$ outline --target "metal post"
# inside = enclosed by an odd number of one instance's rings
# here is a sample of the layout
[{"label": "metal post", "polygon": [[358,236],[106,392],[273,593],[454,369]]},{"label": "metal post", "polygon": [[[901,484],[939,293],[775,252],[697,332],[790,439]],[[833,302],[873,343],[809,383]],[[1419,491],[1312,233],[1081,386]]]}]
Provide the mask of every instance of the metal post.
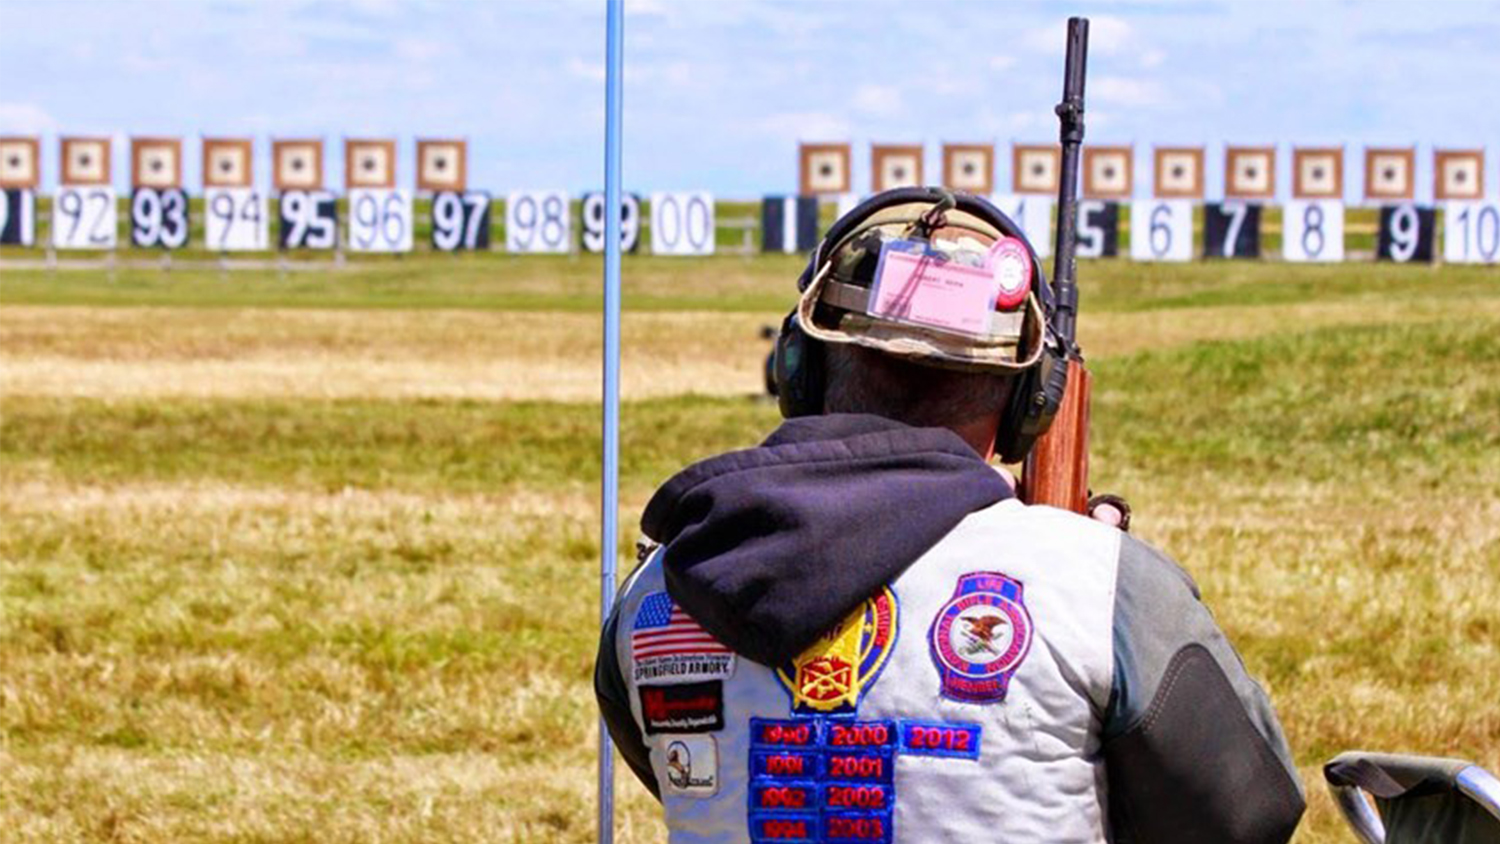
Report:
[{"label": "metal post", "polygon": [[[600,608],[601,625],[607,618],[615,599],[618,530],[620,310],[621,306],[621,235],[622,197],[621,164],[623,69],[623,0],[607,0],[607,52],[605,171],[605,205],[603,439]],[[600,844],[613,843],[613,757],[607,726],[599,720],[598,793],[598,818],[597,839]]]}]

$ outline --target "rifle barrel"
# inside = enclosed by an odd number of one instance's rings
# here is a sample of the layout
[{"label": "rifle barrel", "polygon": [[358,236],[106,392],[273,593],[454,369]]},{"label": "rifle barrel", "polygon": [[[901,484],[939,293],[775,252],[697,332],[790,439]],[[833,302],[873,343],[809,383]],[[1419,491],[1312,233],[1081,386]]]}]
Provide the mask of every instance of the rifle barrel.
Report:
[{"label": "rifle barrel", "polygon": [[1075,334],[1077,305],[1076,262],[1077,189],[1080,149],[1084,134],[1084,99],[1089,23],[1086,18],[1069,18],[1063,96],[1056,110],[1060,120],[1061,157],[1053,282],[1056,304],[1053,325],[1058,337],[1066,343],[1070,354],[1076,354]]}]

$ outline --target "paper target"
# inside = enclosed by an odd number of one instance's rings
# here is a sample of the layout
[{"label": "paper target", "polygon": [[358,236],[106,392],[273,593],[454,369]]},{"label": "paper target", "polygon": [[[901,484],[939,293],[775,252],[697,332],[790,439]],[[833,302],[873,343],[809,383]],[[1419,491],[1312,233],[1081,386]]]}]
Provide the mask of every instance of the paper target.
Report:
[{"label": "paper target", "polygon": [[1224,194],[1226,198],[1245,199],[1269,199],[1274,196],[1276,183],[1275,174],[1276,151],[1274,147],[1229,147],[1226,152]]},{"label": "paper target", "polygon": [[1371,201],[1410,201],[1415,195],[1415,148],[1393,149],[1378,149],[1372,148],[1365,151],[1365,198]]},{"label": "paper target", "polygon": [[1201,199],[1204,194],[1204,149],[1200,148],[1155,148],[1154,153],[1154,193],[1157,198]]},{"label": "paper target", "polygon": [[34,191],[24,188],[2,188],[0,192],[0,245],[32,246],[35,242],[36,199]]},{"label": "paper target", "polygon": [[118,218],[115,190],[108,186],[64,186],[58,190],[53,203],[51,226],[53,247],[60,249],[113,249],[116,245]]},{"label": "paper target", "polygon": [[650,195],[651,244],[653,254],[677,256],[704,256],[713,254],[716,243],[715,209],[713,196],[706,192],[665,193],[658,192]]},{"label": "paper target", "polygon": [[348,197],[348,246],[351,251],[388,253],[411,252],[413,245],[413,219],[411,191],[404,189],[375,189],[359,188],[350,190]]},{"label": "paper target", "polygon": [[331,250],[337,248],[337,202],[333,193],[323,190],[306,191],[300,190],[287,190],[281,192],[278,198],[278,247],[284,250],[294,249]]},{"label": "paper target", "polygon": [[1051,145],[1017,145],[1013,148],[1012,161],[1012,179],[1013,191],[1018,194],[1044,194],[1056,196],[1060,183],[1060,149]]},{"label": "paper target", "polygon": [[[205,245],[208,249],[223,251],[256,251],[268,249],[268,217],[265,198],[260,191],[245,187],[204,187]],[[242,151],[248,153],[248,141]]]},{"label": "paper target", "polygon": [[456,140],[417,140],[417,188],[421,191],[434,192],[465,192],[467,186],[466,157],[466,141]]},{"label": "paper target", "polygon": [[1077,206],[1077,256],[1087,258],[1113,257],[1118,256],[1119,203],[1098,200],[1081,200]]},{"label": "paper target", "polygon": [[1133,151],[1131,147],[1087,147],[1083,149],[1082,165],[1083,169],[1083,195],[1092,198],[1130,198],[1133,187]]},{"label": "paper target", "polygon": [[1440,201],[1482,199],[1484,194],[1484,150],[1446,151],[1435,151],[1435,180],[1434,197]]},{"label": "paper target", "polygon": [[72,137],[61,139],[61,153],[62,165],[59,182],[64,185],[109,185],[111,172],[111,141],[107,138],[89,138]]},{"label": "paper target", "polygon": [[876,193],[897,188],[924,185],[922,168],[923,150],[920,145],[873,145],[871,155],[873,175],[872,182]]},{"label": "paper target", "polygon": [[36,189],[40,182],[40,144],[38,139],[23,137],[2,137],[0,141],[0,188]]},{"label": "paper target", "polygon": [[802,144],[799,149],[799,192],[803,195],[823,195],[844,193],[850,190],[851,166],[851,145],[846,144]]},{"label": "paper target", "polygon": [[277,140],[272,142],[273,175],[273,186],[278,193],[293,191],[320,191],[324,186],[323,163],[323,142],[319,139],[298,139],[294,140]]},{"label": "paper target", "polygon": [[181,140],[174,138],[131,138],[132,162],[132,187],[139,188],[167,189],[182,187],[182,173]]},{"label": "paper target", "polygon": [[[603,192],[592,192],[584,195],[580,208],[583,227],[581,242],[584,250],[591,253],[601,253],[605,248],[605,198]],[[636,252],[639,246],[641,229],[641,210],[640,197],[632,193],[624,193],[621,199],[621,248],[623,252]]]},{"label": "paper target", "polygon": [[944,144],[943,149],[943,184],[949,188],[977,195],[984,195],[993,192],[994,150],[992,145],[964,144]]},{"label": "paper target", "polygon": [[1444,261],[1452,263],[1478,263],[1493,264],[1500,263],[1500,205],[1480,202],[1449,202],[1444,207]]},{"label": "paper target", "polygon": [[206,193],[209,188],[250,188],[253,183],[252,142],[248,139],[204,139],[203,144],[203,183]]},{"label": "paper target", "polygon": [[1343,199],[1343,148],[1294,148],[1293,153],[1293,199]]},{"label": "paper target", "polygon": [[1050,257],[1053,240],[1052,230],[1054,202],[1053,197],[1042,195],[1014,194],[992,196],[992,201],[1007,217],[1020,226],[1027,240],[1040,260]]},{"label": "paper target", "polygon": [[1185,262],[1191,259],[1193,252],[1193,204],[1190,200],[1180,199],[1163,200],[1162,199],[1132,202],[1131,227],[1131,259],[1139,261],[1162,261]]},{"label": "paper target", "polygon": [[179,249],[186,245],[189,235],[189,206],[186,192],[178,187],[159,188],[151,187],[137,187],[132,191],[130,213],[130,232],[132,245],[139,248]]},{"label": "paper target", "polygon": [[1430,263],[1434,257],[1436,209],[1408,204],[1388,205],[1380,209],[1379,226],[1377,240],[1377,259],[1400,263],[1415,262]]},{"label": "paper target", "polygon": [[394,188],[396,184],[395,140],[345,140],[345,188],[350,191],[360,188]]},{"label": "paper target", "polygon": [[1261,253],[1261,204],[1231,201],[1222,203],[1209,203],[1204,206],[1204,257],[1209,259],[1220,258],[1235,258],[1250,259],[1259,258]]},{"label": "paper target", "polygon": [[1311,200],[1293,199],[1284,206],[1282,227],[1283,241],[1283,257],[1290,262],[1336,262],[1344,260],[1344,203],[1336,200]]}]

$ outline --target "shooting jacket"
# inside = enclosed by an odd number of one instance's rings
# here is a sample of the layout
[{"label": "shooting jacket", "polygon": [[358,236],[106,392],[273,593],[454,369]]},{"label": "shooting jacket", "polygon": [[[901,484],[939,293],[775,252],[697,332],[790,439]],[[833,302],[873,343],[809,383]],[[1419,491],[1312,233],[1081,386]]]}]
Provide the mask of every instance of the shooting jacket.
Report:
[{"label": "shooting jacket", "polygon": [[1304,809],[1302,788],[1272,707],[1206,610],[1190,577],[1161,553],[1103,524],[1052,508],[1023,506],[994,471],[951,431],[910,428],[875,416],[832,416],[789,421],[759,448],[731,453],[691,466],[656,493],[642,521],[647,534],[662,542],[627,581],[601,638],[595,681],[601,710],[623,758],[662,802],[673,844],[708,842],[1281,842],[1289,839]]}]

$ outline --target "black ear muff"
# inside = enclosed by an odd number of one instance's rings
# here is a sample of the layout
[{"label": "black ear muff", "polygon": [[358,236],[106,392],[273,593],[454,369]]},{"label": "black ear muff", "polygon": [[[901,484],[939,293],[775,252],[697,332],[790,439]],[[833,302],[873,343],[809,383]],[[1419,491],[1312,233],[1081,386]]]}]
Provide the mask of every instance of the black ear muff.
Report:
[{"label": "black ear muff", "polygon": [[785,318],[776,341],[773,365],[779,410],[784,418],[815,415],[823,412],[825,365],[823,343],[808,335],[801,329],[795,310]]},{"label": "black ear muff", "polygon": [[1037,365],[1016,377],[996,438],[995,451],[1004,463],[1018,463],[1026,458],[1038,438],[1048,430],[1066,392],[1067,374],[1067,358],[1048,346]]}]

